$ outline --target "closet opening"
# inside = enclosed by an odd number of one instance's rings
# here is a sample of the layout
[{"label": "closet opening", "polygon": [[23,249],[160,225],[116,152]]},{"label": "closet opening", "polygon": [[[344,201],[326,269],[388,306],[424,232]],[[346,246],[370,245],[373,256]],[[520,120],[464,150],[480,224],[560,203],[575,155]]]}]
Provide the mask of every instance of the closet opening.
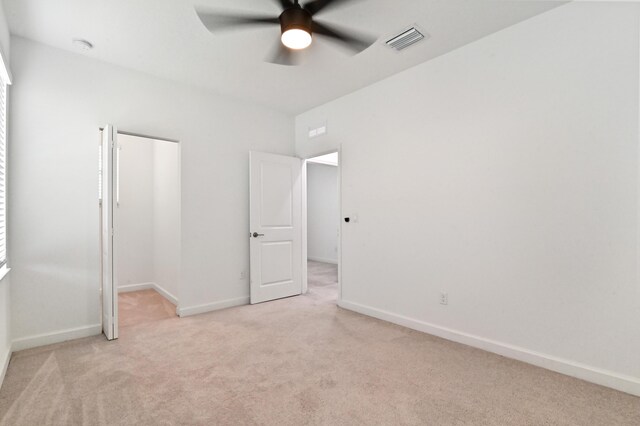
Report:
[{"label": "closet opening", "polygon": [[[101,143],[100,198],[101,202],[102,276],[103,324],[108,339],[116,339],[120,333],[126,333],[127,328],[140,326],[153,322],[175,318],[178,305],[180,260],[180,166],[179,143],[171,141],[117,132],[113,129],[111,143]],[[109,238],[109,222],[113,228],[110,244],[105,244],[104,240]]]}]

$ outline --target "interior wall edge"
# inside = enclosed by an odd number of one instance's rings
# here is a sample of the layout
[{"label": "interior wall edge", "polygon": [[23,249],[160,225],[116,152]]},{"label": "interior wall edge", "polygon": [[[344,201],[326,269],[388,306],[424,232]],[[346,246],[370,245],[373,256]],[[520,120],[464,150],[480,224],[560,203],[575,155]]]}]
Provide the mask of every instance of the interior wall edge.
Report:
[{"label": "interior wall edge", "polygon": [[154,290],[174,305],[178,306],[178,298],[158,284],[156,283],[151,283],[153,284],[152,289]]},{"label": "interior wall edge", "polygon": [[2,386],[11,358],[11,357],[13,350],[12,345],[9,345],[8,349],[5,352],[3,360],[1,366],[2,364],[2,369],[0,373],[0,387]]},{"label": "interior wall edge", "polygon": [[177,306],[178,304],[178,298],[170,292],[158,284],[154,282],[150,282],[146,283],[141,283],[125,285],[118,288],[118,293],[124,293],[145,290],[151,289],[155,291],[171,303]]},{"label": "interior wall edge", "polygon": [[469,346],[549,370],[640,397],[640,378],[620,374],[588,365],[557,357],[520,347],[455,330],[361,304],[343,300],[337,303],[341,308],[372,317],[451,341]]},{"label": "interior wall edge", "polygon": [[122,293],[131,292],[149,289],[153,289],[156,284],[153,282],[146,282],[144,283],[140,283],[130,284],[118,287],[118,293]]}]

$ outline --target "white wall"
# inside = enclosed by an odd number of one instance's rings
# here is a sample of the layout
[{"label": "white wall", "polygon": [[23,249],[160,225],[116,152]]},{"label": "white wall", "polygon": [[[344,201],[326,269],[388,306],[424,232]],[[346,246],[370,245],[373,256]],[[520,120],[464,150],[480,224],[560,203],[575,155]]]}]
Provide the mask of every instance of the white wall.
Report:
[{"label": "white wall", "polygon": [[12,349],[11,320],[11,312],[10,295],[11,285],[9,272],[0,282],[0,386],[1,386],[10,358]]},{"label": "white wall", "polygon": [[3,56],[5,60],[10,61],[10,33],[4,9],[4,3],[0,0],[0,45]]},{"label": "white wall", "polygon": [[[4,377],[4,373],[9,361],[11,353],[11,308],[10,297],[11,285],[10,281],[11,277],[11,271],[0,280],[0,386]],[[0,0],[0,51],[7,67],[10,67],[10,41],[8,25],[6,21],[3,4]],[[9,244],[8,251],[9,267],[11,267],[12,248]],[[7,149],[9,153],[13,145],[10,137],[7,142]],[[10,227],[12,217],[8,214],[8,224]],[[8,88],[9,99],[11,95],[11,87]],[[9,169],[12,166],[8,165]]]},{"label": "white wall", "polygon": [[114,256],[116,264],[117,282],[119,287],[148,283],[153,283],[155,278],[154,263],[154,234],[155,194],[154,141],[150,139],[140,138],[123,135],[118,135],[119,150],[119,201],[115,209],[115,230],[117,234],[114,240]]},{"label": "white wall", "polygon": [[180,198],[179,147],[178,143],[119,134],[118,139],[120,147],[119,158],[119,172],[120,176],[119,203],[116,212],[116,225],[115,252],[119,287],[137,289],[142,285],[154,287],[173,302],[176,302],[179,289],[180,241]]},{"label": "white wall", "polygon": [[180,268],[180,185],[179,162],[179,147],[177,143],[162,141],[154,141],[154,149],[153,212],[153,254],[154,282],[168,293],[175,296],[179,294]]},{"label": "white wall", "polygon": [[98,332],[100,320],[97,181],[97,151],[98,127],[110,122],[127,131],[178,140],[181,144],[181,284],[178,296],[182,308],[200,305],[207,309],[248,300],[248,281],[240,279],[240,271],[248,271],[248,151],[253,149],[283,154],[293,154],[293,121],[291,117],[260,107],[243,103],[41,45],[19,38],[12,38],[12,60],[14,80],[10,125],[13,148],[10,152],[10,212],[12,219],[10,240],[13,264],[12,321],[16,347],[32,346],[49,340]]},{"label": "white wall", "polygon": [[307,168],[307,243],[308,247],[307,256],[310,260],[332,263],[338,263],[338,241],[339,219],[338,194],[338,175],[336,166],[308,163]]},{"label": "white wall", "polygon": [[[343,216],[359,214],[359,222],[342,226],[342,306],[625,390],[640,395],[640,284],[638,280],[638,39],[638,4],[577,2],[556,9],[296,117],[297,153],[305,158],[341,146]],[[305,129],[326,119],[331,130],[327,136],[308,141]],[[439,305],[439,292],[448,292],[449,305]]]}]

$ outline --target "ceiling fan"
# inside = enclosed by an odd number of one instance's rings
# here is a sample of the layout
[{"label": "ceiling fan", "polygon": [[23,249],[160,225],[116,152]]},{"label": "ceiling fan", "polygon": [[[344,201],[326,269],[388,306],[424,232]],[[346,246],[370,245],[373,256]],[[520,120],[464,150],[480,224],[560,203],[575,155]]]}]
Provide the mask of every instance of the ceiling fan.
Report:
[{"label": "ceiling fan", "polygon": [[274,52],[267,58],[268,62],[284,65],[296,65],[301,62],[304,51],[308,49],[312,43],[314,36],[321,36],[335,42],[356,54],[364,50],[373,44],[376,40],[371,37],[351,31],[346,31],[325,23],[318,22],[315,18],[317,14],[330,8],[348,3],[355,0],[311,0],[301,6],[297,0],[274,0],[283,10],[279,16],[214,13],[201,10],[196,12],[207,29],[213,33],[244,27],[268,25],[280,25],[281,37]]}]

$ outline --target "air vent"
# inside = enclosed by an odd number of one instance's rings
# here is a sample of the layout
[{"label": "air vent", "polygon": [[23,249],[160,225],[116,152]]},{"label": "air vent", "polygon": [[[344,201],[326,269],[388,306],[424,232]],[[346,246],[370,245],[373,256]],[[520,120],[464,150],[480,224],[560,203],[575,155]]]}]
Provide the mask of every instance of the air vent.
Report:
[{"label": "air vent", "polygon": [[394,37],[386,42],[387,45],[399,51],[404,49],[408,47],[425,38],[423,34],[414,27]]}]

